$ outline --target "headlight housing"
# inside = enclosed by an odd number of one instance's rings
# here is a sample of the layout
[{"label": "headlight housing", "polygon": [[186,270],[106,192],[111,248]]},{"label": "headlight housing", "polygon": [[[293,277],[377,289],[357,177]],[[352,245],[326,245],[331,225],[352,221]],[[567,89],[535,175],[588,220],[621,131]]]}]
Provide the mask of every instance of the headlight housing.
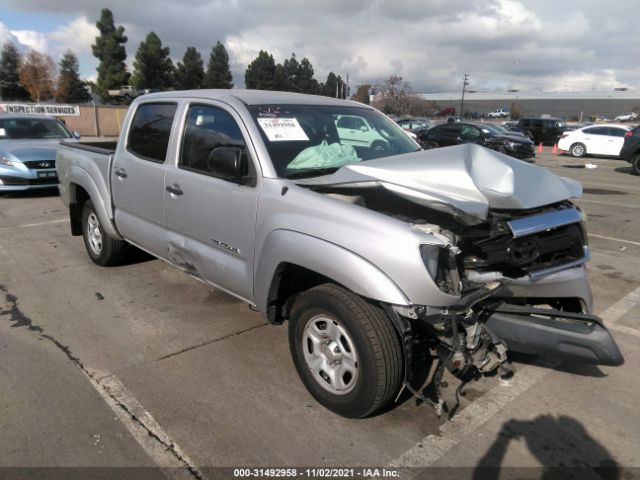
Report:
[{"label": "headlight housing", "polygon": [[436,245],[428,244],[421,244],[420,249],[421,257],[427,271],[438,287],[442,292],[452,295],[459,295],[461,289],[460,282],[460,277],[454,253],[448,248]]},{"label": "headlight housing", "polygon": [[0,165],[3,166],[14,167],[16,166],[14,162],[5,156],[1,154],[0,155]]}]

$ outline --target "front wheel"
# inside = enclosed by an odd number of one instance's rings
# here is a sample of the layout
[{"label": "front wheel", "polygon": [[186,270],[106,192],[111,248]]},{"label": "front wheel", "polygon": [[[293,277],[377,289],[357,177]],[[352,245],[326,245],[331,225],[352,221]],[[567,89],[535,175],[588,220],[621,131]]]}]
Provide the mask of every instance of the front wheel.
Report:
[{"label": "front wheel", "polygon": [[380,307],[373,305],[351,292],[333,284],[323,284],[307,291],[295,303],[291,313],[289,329],[289,340],[292,357],[300,378],[316,400],[331,411],[350,418],[362,418],[372,414],[386,405],[398,391],[402,380],[403,358],[400,342],[392,322]]},{"label": "front wheel", "polygon": [[633,173],[636,175],[640,175],[640,154],[633,157],[633,158],[631,162],[632,170],[633,168]]},{"label": "front wheel", "polygon": [[372,149],[376,151],[384,151],[388,150],[388,144],[385,142],[381,140],[377,140],[373,142],[372,141],[371,148]]},{"label": "front wheel", "polygon": [[101,224],[93,204],[91,200],[87,200],[84,205],[82,211],[82,224],[84,243],[89,256],[93,262],[99,265],[104,266],[116,265],[122,263],[126,253],[126,242],[122,240],[114,239],[107,234]]},{"label": "front wheel", "polygon": [[585,156],[586,154],[586,147],[584,144],[580,143],[574,143],[570,148],[570,152],[573,157],[575,157],[580,158]]}]

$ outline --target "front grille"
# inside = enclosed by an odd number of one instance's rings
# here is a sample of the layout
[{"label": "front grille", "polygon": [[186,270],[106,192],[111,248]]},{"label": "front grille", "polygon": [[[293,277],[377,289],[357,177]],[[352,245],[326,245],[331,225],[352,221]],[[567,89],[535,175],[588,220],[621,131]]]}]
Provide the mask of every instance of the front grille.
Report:
[{"label": "front grille", "polygon": [[510,235],[501,235],[482,240],[476,240],[473,245],[474,253],[478,260],[475,264],[483,270],[501,271],[510,276],[516,277],[539,270],[560,265],[581,259],[585,253],[584,247],[586,244],[583,231],[579,224],[571,224],[546,231],[517,238],[514,238]]},{"label": "front grille", "polygon": [[26,168],[33,169],[46,169],[55,168],[55,160],[36,160],[34,161],[24,161],[23,164],[28,167]]},{"label": "front grille", "polygon": [[26,179],[16,177],[0,176],[1,181],[3,186],[24,186],[49,185],[54,186],[58,184],[58,177],[48,178]]}]

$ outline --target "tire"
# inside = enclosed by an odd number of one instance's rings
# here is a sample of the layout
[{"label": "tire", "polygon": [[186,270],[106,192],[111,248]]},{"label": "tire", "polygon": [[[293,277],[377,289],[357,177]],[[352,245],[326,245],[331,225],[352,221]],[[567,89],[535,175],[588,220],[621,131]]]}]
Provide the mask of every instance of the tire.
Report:
[{"label": "tire", "polygon": [[371,149],[378,151],[384,151],[388,150],[388,146],[387,143],[381,140],[377,140],[371,143]]},{"label": "tire", "polygon": [[586,156],[587,152],[586,146],[582,143],[575,143],[573,144],[572,144],[569,151],[572,156],[577,158],[581,158],[585,156]]},{"label": "tire", "polygon": [[83,237],[86,249],[89,256],[94,263],[103,266],[109,266],[121,264],[126,254],[127,245],[125,241],[112,238],[104,231],[91,200],[87,200],[84,205],[82,211],[82,225]]},{"label": "tire", "polygon": [[640,154],[639,154],[635,156],[634,156],[631,161],[632,170],[635,175],[640,175]]},{"label": "tire", "polygon": [[381,308],[373,305],[351,292],[333,284],[323,284],[309,290],[298,299],[292,308],[289,327],[289,341],[291,354],[300,378],[313,397],[326,408],[342,416],[350,418],[363,418],[371,415],[389,403],[401,387],[403,367],[403,355],[397,332],[391,321]]},{"label": "tire", "polygon": [[427,141],[426,144],[426,149],[430,149],[439,148],[440,146],[438,142],[434,141]]}]

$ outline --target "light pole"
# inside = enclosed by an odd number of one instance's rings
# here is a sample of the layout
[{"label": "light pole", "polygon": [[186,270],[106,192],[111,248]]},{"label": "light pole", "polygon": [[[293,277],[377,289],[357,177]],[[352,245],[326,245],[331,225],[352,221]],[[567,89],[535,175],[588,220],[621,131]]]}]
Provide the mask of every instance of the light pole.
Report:
[{"label": "light pole", "polygon": [[459,117],[463,117],[464,98],[466,86],[470,85],[469,84],[468,80],[469,74],[464,74],[463,86],[460,107]]}]

